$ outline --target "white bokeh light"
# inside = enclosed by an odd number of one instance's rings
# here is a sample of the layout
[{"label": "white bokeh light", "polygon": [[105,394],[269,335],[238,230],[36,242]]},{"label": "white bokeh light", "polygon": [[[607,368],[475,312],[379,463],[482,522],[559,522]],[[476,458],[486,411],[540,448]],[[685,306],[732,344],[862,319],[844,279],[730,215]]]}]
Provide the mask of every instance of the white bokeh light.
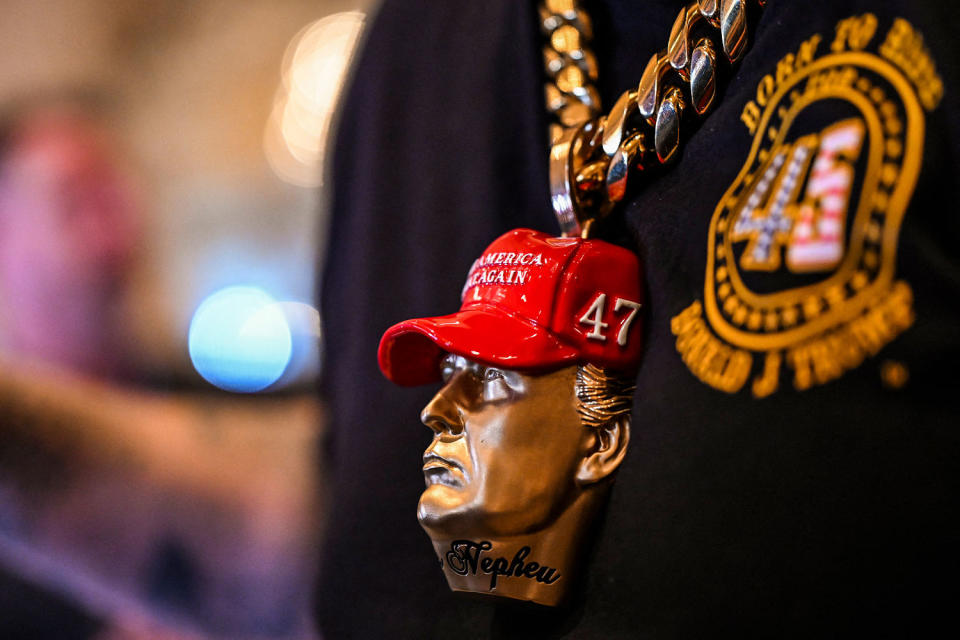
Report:
[{"label": "white bokeh light", "polygon": [[189,353],[195,368],[207,381],[225,390],[237,392],[255,392],[265,389],[281,377],[291,360],[293,347],[291,331],[283,310],[269,294],[259,288],[247,286],[231,286],[214,292],[199,305],[191,321],[188,339]]},{"label": "white bokeh light", "polygon": [[330,15],[307,26],[291,41],[284,56],[281,86],[264,134],[264,150],[270,166],[283,181],[303,187],[317,187],[322,181],[322,159],[331,122],[350,62],[364,23],[364,13],[349,11]]}]

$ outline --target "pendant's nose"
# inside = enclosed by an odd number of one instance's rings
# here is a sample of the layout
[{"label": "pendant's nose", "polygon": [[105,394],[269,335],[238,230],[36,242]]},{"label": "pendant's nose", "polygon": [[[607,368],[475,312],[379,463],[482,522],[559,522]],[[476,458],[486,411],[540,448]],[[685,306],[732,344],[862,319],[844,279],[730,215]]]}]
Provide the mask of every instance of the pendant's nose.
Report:
[{"label": "pendant's nose", "polygon": [[435,434],[457,434],[463,431],[462,407],[454,398],[454,385],[457,379],[453,379],[441,389],[423,409],[420,418],[424,425],[431,429]]}]

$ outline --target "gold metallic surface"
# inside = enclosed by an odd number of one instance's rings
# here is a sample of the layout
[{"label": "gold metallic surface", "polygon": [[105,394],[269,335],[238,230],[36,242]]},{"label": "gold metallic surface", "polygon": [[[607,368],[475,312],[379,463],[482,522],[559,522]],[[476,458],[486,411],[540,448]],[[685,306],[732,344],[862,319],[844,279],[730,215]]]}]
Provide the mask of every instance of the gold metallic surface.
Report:
[{"label": "gold metallic surface", "polygon": [[585,221],[582,227],[580,235],[581,239],[585,240],[592,237],[592,233],[593,227],[595,223],[595,219],[592,218]]},{"label": "gold metallic surface", "polygon": [[545,84],[545,100],[547,108],[550,112],[556,112],[563,108],[568,102],[567,97],[552,83]]},{"label": "gold metallic surface", "polygon": [[[600,97],[595,88],[587,82],[584,88],[584,93],[577,96],[580,101],[590,109],[590,113],[591,115],[600,109]],[[589,117],[585,117],[574,126],[580,126],[589,120]]]},{"label": "gold metallic surface", "polygon": [[563,57],[555,50],[551,47],[543,47],[543,53],[544,67],[550,77],[555,76],[563,67],[566,63]]},{"label": "gold metallic surface", "polygon": [[[606,178],[610,159],[602,155],[596,160],[583,164],[575,176],[575,192],[580,212],[580,217],[579,221],[581,225],[588,219],[603,219],[611,209],[614,203],[610,201],[606,194]],[[591,215],[584,215],[584,211],[589,211]]]},{"label": "gold metallic surface", "polygon": [[544,32],[548,34],[558,27],[563,24],[564,20],[562,16],[551,11],[545,5],[540,5],[538,8],[540,16],[541,27]]},{"label": "gold metallic surface", "polygon": [[582,122],[589,117],[590,111],[589,107],[585,104],[580,102],[574,102],[559,110],[557,114],[560,124],[564,127],[574,127],[578,122]]},{"label": "gold metallic surface", "polygon": [[561,54],[569,54],[580,51],[582,45],[580,32],[571,25],[567,24],[557,28],[551,35],[550,42],[555,51]]},{"label": "gold metallic surface", "polygon": [[704,18],[696,2],[692,2],[684,9],[680,11],[671,30],[667,48],[667,56],[672,67],[684,80],[688,80],[688,76],[692,43],[691,38],[692,31],[696,24]]},{"label": "gold metallic surface", "polygon": [[583,129],[561,128],[559,132],[559,139],[552,145],[549,160],[549,168],[551,203],[563,235],[576,235],[580,233],[579,207],[575,197],[575,192],[573,182],[578,170],[578,154],[572,151],[577,149],[576,138]]},{"label": "gold metallic surface", "polygon": [[667,48],[667,56],[672,67],[677,70],[684,69],[687,65],[689,54],[689,46],[685,31],[688,8],[682,8],[675,20],[670,32]]},{"label": "gold metallic surface", "polygon": [[658,86],[667,66],[668,62],[659,54],[653,54],[648,61],[640,80],[637,91],[637,101],[640,114],[644,119],[649,119],[655,116],[657,107],[658,91]]},{"label": "gold metallic surface", "polygon": [[685,105],[681,91],[676,88],[670,88],[661,102],[658,110],[654,138],[657,155],[660,162],[664,164],[673,158],[679,146],[680,132],[680,121]]},{"label": "gold metallic surface", "polygon": [[703,115],[712,106],[716,93],[716,54],[710,39],[702,38],[694,49],[691,56],[689,77],[690,81],[690,90],[692,105],[698,115]]},{"label": "gold metallic surface", "polygon": [[718,26],[719,22],[719,0],[698,0],[698,4],[700,12],[703,16],[711,22],[714,26]]},{"label": "gold metallic surface", "polygon": [[563,68],[556,76],[556,85],[558,89],[567,94],[579,95],[585,93],[585,86],[586,76],[578,66],[570,65]]},{"label": "gold metallic surface", "polygon": [[631,169],[636,168],[645,151],[644,146],[645,135],[640,132],[635,132],[624,140],[611,159],[607,169],[606,180],[607,195],[610,201],[616,203],[623,199],[626,193],[627,183]]},{"label": "gold metallic surface", "polygon": [[601,158],[593,162],[583,164],[576,177],[576,184],[579,192],[586,193],[598,189],[600,185],[604,182],[608,163],[606,160]]},{"label": "gold metallic surface", "polygon": [[[560,136],[557,127],[551,127],[552,158],[562,158],[563,162],[551,160],[551,190],[555,211],[564,234],[578,234],[587,220],[604,218],[623,197],[631,172],[641,172],[647,164],[642,153],[642,139],[652,141],[658,162],[665,163],[676,157],[681,145],[680,127],[687,104],[697,116],[704,116],[714,104],[717,91],[717,51],[720,46],[731,62],[739,61],[747,47],[747,0],[696,0],[679,12],[672,26],[665,50],[650,57],[635,91],[622,94],[606,117],[596,115],[601,105],[592,84],[596,79],[595,61],[585,48],[583,60],[576,61],[566,54],[544,52],[545,69],[557,79],[556,92],[548,90],[548,109],[567,127],[579,126],[583,117],[589,118],[587,127],[593,131],[588,144],[585,136]],[[576,27],[578,22],[555,13],[542,6],[541,13],[548,34],[562,27]],[[574,154],[557,148],[561,144],[578,144]],[[581,11],[571,0],[569,11],[571,16]],[[569,71],[561,62],[579,66],[577,71]],[[562,168],[571,174],[564,177],[554,174]],[[572,107],[575,99],[589,108]],[[629,138],[637,149],[623,146]],[[573,38],[565,35],[558,39],[566,43]],[[765,2],[753,0],[761,9]]]},{"label": "gold metallic surface", "polygon": [[627,120],[636,108],[636,93],[627,90],[619,98],[611,109],[606,120],[606,124],[602,139],[602,146],[605,153],[612,157],[616,152],[625,136]]},{"label": "gold metallic surface", "polygon": [[[595,55],[590,50],[582,50],[583,55],[582,59],[578,61],[579,66],[587,75],[591,82],[596,82],[599,74],[598,67]],[[599,111],[599,101],[597,101],[596,110]],[[590,88],[593,89],[592,85]]]},{"label": "gold metallic surface", "polygon": [[557,123],[550,123],[548,129],[551,146],[551,148],[558,143],[559,143],[563,136],[564,131],[565,131],[564,127]]},{"label": "gold metallic surface", "polygon": [[575,0],[546,0],[544,6],[552,13],[557,14],[565,18],[572,18],[575,12],[578,4]]},{"label": "gold metallic surface", "polygon": [[608,423],[629,415],[633,405],[633,395],[636,389],[635,379],[631,376],[618,375],[591,364],[577,368],[577,372],[575,393],[579,402],[577,409],[583,424],[588,427],[601,428]]},{"label": "gold metallic surface", "polygon": [[[442,362],[444,385],[422,412],[421,419],[435,434],[423,457],[426,487],[418,506],[418,519],[432,540],[451,589],[510,598],[552,606],[561,603],[573,585],[583,551],[583,542],[629,445],[629,381],[618,387],[604,371],[573,366],[537,375],[481,365],[459,356],[447,355]],[[619,397],[611,400],[605,396],[608,389],[618,389]]]},{"label": "gold metallic surface", "polygon": [[[556,132],[556,125],[565,129],[577,128],[588,120],[597,116],[601,108],[599,95],[594,85],[598,75],[596,57],[588,46],[592,36],[592,26],[589,16],[580,6],[580,0],[543,0],[538,7],[541,28],[547,38],[542,52],[548,79],[548,110],[554,119],[550,124],[550,141],[553,145],[562,136]],[[561,93],[563,100],[558,99],[553,93]]]},{"label": "gold metallic surface", "polygon": [[573,147],[572,151],[575,156],[582,161],[586,161],[590,159],[601,144],[606,125],[606,117],[601,117],[597,119],[588,121],[580,128],[577,136],[573,140]]},{"label": "gold metallic surface", "polygon": [[723,48],[730,62],[736,62],[741,58],[746,49],[747,41],[746,8],[746,0],[720,0],[720,25]]}]

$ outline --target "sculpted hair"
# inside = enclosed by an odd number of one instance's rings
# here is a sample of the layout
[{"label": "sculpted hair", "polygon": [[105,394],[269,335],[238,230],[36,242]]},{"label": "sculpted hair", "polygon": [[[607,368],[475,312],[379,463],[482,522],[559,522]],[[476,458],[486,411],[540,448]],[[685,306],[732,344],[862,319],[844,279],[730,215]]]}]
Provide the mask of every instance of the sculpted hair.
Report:
[{"label": "sculpted hair", "polygon": [[633,396],[636,386],[634,377],[625,375],[601,368],[591,364],[588,364],[577,368],[575,391],[578,400],[577,410],[585,427],[597,428],[630,414],[633,402]]}]

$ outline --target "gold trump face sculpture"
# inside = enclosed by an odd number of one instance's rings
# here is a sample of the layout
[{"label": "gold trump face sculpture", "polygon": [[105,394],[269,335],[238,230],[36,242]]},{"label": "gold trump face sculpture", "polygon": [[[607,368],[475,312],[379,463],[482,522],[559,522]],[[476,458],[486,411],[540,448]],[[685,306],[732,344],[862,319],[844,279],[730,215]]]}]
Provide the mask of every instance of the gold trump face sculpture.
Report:
[{"label": "gold trump face sculpture", "polygon": [[[614,472],[624,459],[629,441],[631,382],[607,377],[600,369],[587,370],[573,366],[537,375],[482,365],[449,353],[442,361],[444,385],[423,411],[420,419],[434,432],[433,440],[424,453],[424,475],[427,486],[418,505],[418,519],[432,540],[452,590],[486,593],[551,605],[560,603],[578,564],[582,540],[604,498]],[[590,384],[607,387],[603,398],[595,398],[596,410],[609,412],[609,419],[603,425],[587,425],[578,409]]]},{"label": "gold trump face sculpture", "polygon": [[[449,316],[411,320],[389,329],[380,345],[380,365],[387,377],[403,385],[440,380],[442,387],[422,411],[421,420],[434,434],[423,456],[424,490],[416,514],[432,542],[449,585],[453,590],[522,600],[552,606],[563,602],[575,581],[586,541],[628,447],[634,378],[630,366],[639,356],[639,266],[631,253],[600,241],[551,237],[520,229],[497,240],[475,264],[468,276],[461,312]],[[611,265],[610,253],[623,264]]]}]

